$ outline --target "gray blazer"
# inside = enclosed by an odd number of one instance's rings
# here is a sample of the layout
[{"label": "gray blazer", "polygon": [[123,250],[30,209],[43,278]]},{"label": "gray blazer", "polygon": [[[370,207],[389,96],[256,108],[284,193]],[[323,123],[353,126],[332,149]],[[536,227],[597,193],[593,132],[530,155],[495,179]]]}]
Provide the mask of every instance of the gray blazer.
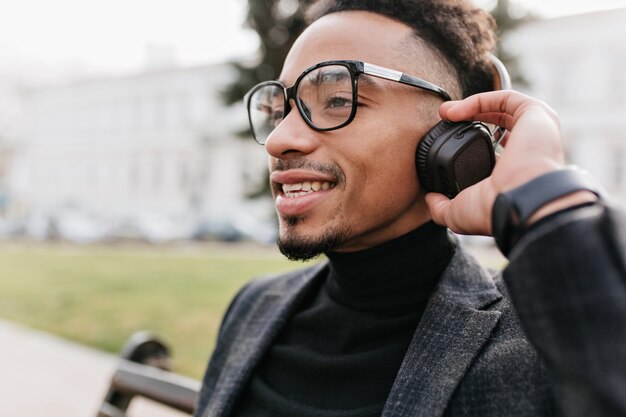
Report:
[{"label": "gray blazer", "polygon": [[[581,410],[563,405],[559,399],[568,399],[568,384],[554,383],[554,373],[550,373],[550,383],[544,362],[526,336],[499,276],[492,277],[460,246],[456,251],[431,298],[415,333],[384,408],[383,416],[420,416],[425,417],[448,416],[544,416],[561,415],[563,408],[568,410],[567,415],[622,415],[601,413],[594,396]],[[282,275],[254,280],[241,290],[227,311],[219,334],[217,346],[207,369],[199,399],[196,416],[207,417],[228,416],[255,368],[272,342],[287,322],[299,303],[326,274],[328,265],[323,263],[310,268]],[[530,241],[535,240],[531,246],[539,260],[527,259],[517,247],[505,276],[519,288],[517,300],[531,325],[524,327],[534,333],[531,339],[540,351],[546,351],[546,345],[566,349],[566,344],[544,337],[557,330],[543,327],[537,332],[535,314],[542,309],[534,302],[533,288],[559,269],[545,262],[546,245],[541,231],[519,243],[522,248]],[[597,225],[587,218],[575,218],[550,229],[548,241],[553,245],[561,232],[584,243],[591,230],[598,234]],[[548,355],[548,367],[552,371],[559,358]],[[536,280],[524,280],[530,269],[537,276]],[[552,306],[556,301],[552,292],[552,299],[541,299]],[[542,271],[535,271],[537,262],[543,262]],[[619,386],[612,402],[619,401]],[[595,213],[597,224],[599,215],[606,217],[606,213]],[[576,230],[570,223],[576,223],[580,230]],[[582,414],[595,409],[598,413]],[[626,323],[626,312],[620,324]],[[548,326],[561,326],[557,321]]]}]

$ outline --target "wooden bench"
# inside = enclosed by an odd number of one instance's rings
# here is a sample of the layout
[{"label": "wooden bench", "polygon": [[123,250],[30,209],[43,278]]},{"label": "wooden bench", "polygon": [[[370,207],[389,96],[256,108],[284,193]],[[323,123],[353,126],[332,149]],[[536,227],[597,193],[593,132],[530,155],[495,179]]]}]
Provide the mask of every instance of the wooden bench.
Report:
[{"label": "wooden bench", "polygon": [[124,347],[120,356],[120,360],[112,377],[109,390],[96,417],[126,417],[126,412],[133,398],[138,396],[143,397],[188,414],[193,414],[201,382],[171,372],[169,349],[161,339],[149,332],[142,331],[133,334]]}]

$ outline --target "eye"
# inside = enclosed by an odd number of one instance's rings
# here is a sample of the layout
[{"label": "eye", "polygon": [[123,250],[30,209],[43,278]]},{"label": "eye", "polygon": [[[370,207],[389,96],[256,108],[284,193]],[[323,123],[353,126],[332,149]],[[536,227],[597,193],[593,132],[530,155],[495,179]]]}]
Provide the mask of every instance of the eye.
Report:
[{"label": "eye", "polygon": [[284,111],[281,107],[281,109],[275,109],[271,114],[271,119],[275,127],[276,126],[277,126],[282,120],[284,116]]},{"label": "eye", "polygon": [[343,97],[337,96],[333,96],[335,97],[329,97],[327,100],[326,107],[329,108],[334,108],[351,107],[352,105],[352,101],[351,99],[347,99]]}]

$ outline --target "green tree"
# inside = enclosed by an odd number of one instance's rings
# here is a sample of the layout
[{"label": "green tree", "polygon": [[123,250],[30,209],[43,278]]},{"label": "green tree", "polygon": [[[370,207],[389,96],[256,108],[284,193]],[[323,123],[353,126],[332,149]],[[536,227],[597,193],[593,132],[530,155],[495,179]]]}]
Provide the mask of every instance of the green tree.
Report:
[{"label": "green tree", "polygon": [[230,104],[239,101],[251,87],[262,81],[277,78],[287,54],[295,40],[305,28],[304,11],[313,0],[248,0],[248,10],[245,25],[257,32],[260,42],[259,54],[256,59],[245,63],[239,62],[233,64],[238,73],[238,77],[234,83],[227,87],[224,93],[225,103]]},{"label": "green tree", "polygon": [[[232,64],[236,69],[238,76],[234,83],[228,86],[224,92],[224,99],[227,104],[232,104],[240,100],[251,87],[262,81],[276,78],[280,72],[285,58],[294,41],[305,28],[304,11],[314,0],[248,0],[248,12],[244,25],[258,32],[260,43],[260,49],[257,57],[249,62],[236,62]],[[510,0],[497,0],[490,11],[496,20],[498,27],[499,35],[503,36],[520,25],[534,18],[531,14],[524,10],[517,4],[512,4]],[[507,66],[514,82],[519,83],[526,83],[520,73],[515,57],[510,54],[499,43],[496,54]]]},{"label": "green tree", "polygon": [[528,83],[521,72],[518,63],[517,58],[504,48],[502,44],[502,39],[510,32],[514,30],[521,25],[535,19],[535,16],[518,4],[512,4],[510,0],[498,0],[493,8],[489,11],[495,19],[497,24],[499,40],[495,53],[505,65],[511,77],[512,83],[520,85],[527,85]]}]

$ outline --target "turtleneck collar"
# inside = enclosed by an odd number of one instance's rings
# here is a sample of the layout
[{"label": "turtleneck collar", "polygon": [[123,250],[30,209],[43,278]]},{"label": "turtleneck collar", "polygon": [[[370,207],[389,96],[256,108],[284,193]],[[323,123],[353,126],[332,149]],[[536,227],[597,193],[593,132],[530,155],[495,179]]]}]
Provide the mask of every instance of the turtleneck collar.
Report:
[{"label": "turtleneck collar", "polygon": [[439,277],[449,262],[456,246],[456,241],[448,232],[446,228],[437,225],[433,222],[429,222],[412,231],[378,246],[361,251],[348,253],[331,252],[326,254],[330,261],[330,273],[326,283],[326,287],[331,297],[339,303],[354,309],[392,314],[404,314],[424,306],[438,281]]}]

